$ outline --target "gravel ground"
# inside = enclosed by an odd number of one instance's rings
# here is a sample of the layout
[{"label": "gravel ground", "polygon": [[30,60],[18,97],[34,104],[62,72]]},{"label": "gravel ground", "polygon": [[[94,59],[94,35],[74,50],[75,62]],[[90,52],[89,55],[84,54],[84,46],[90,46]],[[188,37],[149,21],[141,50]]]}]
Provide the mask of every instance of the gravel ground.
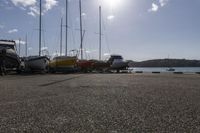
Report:
[{"label": "gravel ground", "polygon": [[200,132],[200,75],[184,75],[162,74],[73,74],[66,75],[62,74],[57,74],[55,75],[41,75],[25,76],[9,75],[11,76],[0,77],[0,132],[74,132],[109,132],[111,133],[132,132]]}]

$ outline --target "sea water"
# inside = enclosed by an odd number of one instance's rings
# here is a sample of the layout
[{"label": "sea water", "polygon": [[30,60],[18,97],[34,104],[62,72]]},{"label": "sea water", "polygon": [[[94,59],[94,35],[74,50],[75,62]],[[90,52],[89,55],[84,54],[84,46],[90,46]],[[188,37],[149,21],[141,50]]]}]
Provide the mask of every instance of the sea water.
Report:
[{"label": "sea water", "polygon": [[[166,70],[170,68],[164,67],[132,67],[128,69],[133,72],[141,71],[146,72],[164,72],[162,73],[167,72],[171,72],[173,71],[168,71]],[[176,70],[172,72],[178,72],[189,73],[193,73],[200,72],[200,67],[172,67]]]}]

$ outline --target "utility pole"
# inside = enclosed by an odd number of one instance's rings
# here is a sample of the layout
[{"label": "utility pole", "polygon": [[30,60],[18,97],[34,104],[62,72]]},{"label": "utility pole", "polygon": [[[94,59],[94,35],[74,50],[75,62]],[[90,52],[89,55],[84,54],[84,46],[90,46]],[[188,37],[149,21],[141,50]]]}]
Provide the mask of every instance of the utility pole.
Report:
[{"label": "utility pole", "polygon": [[63,22],[63,18],[61,18],[61,27],[60,40],[60,57],[62,54],[62,35],[63,31],[62,30]]},{"label": "utility pole", "polygon": [[101,41],[102,37],[101,39],[102,34],[101,31],[102,33],[101,28],[101,20],[102,22],[101,17],[101,6],[99,6],[99,60],[101,60],[101,52],[102,54],[101,49],[102,49],[101,46]]},{"label": "utility pole", "polygon": [[81,56],[81,60],[83,60],[83,36],[82,23],[82,7],[81,0],[79,0],[79,4],[80,16],[80,38],[81,42],[80,47]]}]

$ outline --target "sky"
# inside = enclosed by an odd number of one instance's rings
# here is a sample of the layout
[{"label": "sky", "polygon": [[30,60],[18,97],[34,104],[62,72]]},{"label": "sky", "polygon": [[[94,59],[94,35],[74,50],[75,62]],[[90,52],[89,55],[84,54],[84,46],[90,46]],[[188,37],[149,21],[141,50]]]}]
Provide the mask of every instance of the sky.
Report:
[{"label": "sky", "polygon": [[[84,58],[89,59],[98,59],[99,35],[99,6],[102,6],[102,58],[107,59],[110,54],[120,54],[127,60],[139,61],[153,59],[173,58],[184,59],[196,59],[200,60],[200,56],[199,52],[200,46],[200,0],[82,0],[82,8],[83,28],[85,31],[83,43],[84,54]],[[19,38],[21,41],[21,56],[25,56],[25,40],[26,34],[28,39],[28,55],[37,55],[39,44],[38,37],[39,29],[39,0],[0,0],[0,39],[16,40],[18,46]],[[66,0],[42,0],[43,13],[42,18],[42,49],[47,50],[50,55],[54,56],[60,53],[60,28],[61,18],[63,18],[63,54],[65,50],[65,6]],[[68,21],[68,50],[80,49],[79,2],[78,0],[68,0],[69,4]]]}]

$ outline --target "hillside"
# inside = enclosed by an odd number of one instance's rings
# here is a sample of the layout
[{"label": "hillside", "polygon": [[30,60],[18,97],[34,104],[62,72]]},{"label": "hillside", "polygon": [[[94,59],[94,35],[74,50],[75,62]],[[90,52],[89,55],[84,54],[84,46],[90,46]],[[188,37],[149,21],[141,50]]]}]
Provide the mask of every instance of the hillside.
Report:
[{"label": "hillside", "polygon": [[134,62],[134,61],[130,63],[130,66],[135,67],[200,67],[200,60],[194,60],[178,59],[157,59],[153,60],[149,60],[140,62]]}]

